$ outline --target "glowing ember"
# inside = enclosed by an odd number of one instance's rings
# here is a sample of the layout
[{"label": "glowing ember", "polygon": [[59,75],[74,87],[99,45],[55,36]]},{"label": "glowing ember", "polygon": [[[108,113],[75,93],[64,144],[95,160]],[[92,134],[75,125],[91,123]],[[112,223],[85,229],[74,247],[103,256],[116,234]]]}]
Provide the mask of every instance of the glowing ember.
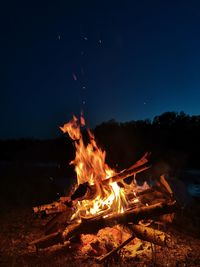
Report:
[{"label": "glowing ember", "polygon": [[[64,133],[68,133],[72,140],[74,140],[76,151],[75,159],[71,162],[75,167],[77,179],[76,188],[71,192],[69,196],[60,197],[59,200],[50,204],[34,207],[34,213],[44,214],[60,213],[47,223],[47,231],[50,231],[50,235],[38,240],[31,242],[31,245],[36,245],[37,248],[44,248],[59,243],[70,242],[73,237],[80,237],[82,241],[82,253],[90,255],[101,255],[96,257],[97,263],[102,263],[127,244],[132,242],[136,245],[139,243],[135,237],[162,246],[168,246],[170,237],[164,233],[148,226],[152,225],[155,218],[163,221],[172,222],[176,206],[176,202],[173,198],[173,192],[163,174],[154,186],[150,187],[145,181],[143,185],[137,185],[136,174],[140,173],[150,168],[148,160],[149,153],[147,153],[139,160],[127,169],[117,173],[105,163],[106,152],[99,148],[91,131],[87,129],[88,140],[87,145],[81,131],[81,127],[85,126],[85,121],[82,114],[79,120],[74,116],[70,122],[64,125],[61,129]],[[127,177],[133,177],[129,183],[124,182]],[[105,226],[111,227],[106,231]],[[127,237],[123,241],[123,236]],[[97,232],[97,236],[93,235]]]},{"label": "glowing ember", "polygon": [[96,188],[96,194],[94,200],[86,200],[78,201],[77,207],[77,211],[73,217],[73,218],[78,216],[83,217],[89,217],[101,213],[105,214],[109,211],[110,212],[122,213],[127,205],[124,189],[118,186],[117,182],[111,182],[105,186],[102,185],[102,181],[114,175],[115,171],[110,168],[105,162],[106,153],[99,148],[96,143],[94,136],[90,130],[88,129],[89,143],[85,146],[82,136],[80,127],[85,125],[85,121],[82,114],[80,120],[74,116],[72,120],[68,123],[64,125],[61,129],[64,133],[68,133],[71,139],[75,140],[76,154],[75,159],[70,163],[75,166],[75,170],[77,175],[77,185],[79,185],[87,182],[91,185],[94,185]]}]

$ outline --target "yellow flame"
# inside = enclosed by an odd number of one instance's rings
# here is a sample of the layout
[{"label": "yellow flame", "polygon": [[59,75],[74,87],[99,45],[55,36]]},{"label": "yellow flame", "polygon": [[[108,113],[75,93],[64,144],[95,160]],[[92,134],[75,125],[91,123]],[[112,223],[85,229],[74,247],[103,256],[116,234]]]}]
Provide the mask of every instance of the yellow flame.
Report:
[{"label": "yellow flame", "polygon": [[76,217],[78,215],[82,217],[87,217],[96,215],[100,213],[105,213],[108,211],[116,212],[120,213],[123,212],[127,202],[126,200],[125,193],[123,188],[119,187],[117,183],[111,183],[105,186],[102,186],[102,181],[114,175],[115,171],[110,168],[105,162],[106,153],[99,148],[96,143],[94,136],[90,130],[87,131],[89,138],[89,142],[86,146],[83,140],[80,127],[85,125],[85,121],[82,115],[79,121],[74,115],[72,120],[60,128],[64,133],[68,133],[71,139],[75,140],[75,144],[76,152],[75,159],[71,162],[75,167],[77,178],[77,185],[87,182],[91,185],[95,186],[98,193],[94,200],[86,200],[78,201],[77,209],[77,213],[72,217]]}]

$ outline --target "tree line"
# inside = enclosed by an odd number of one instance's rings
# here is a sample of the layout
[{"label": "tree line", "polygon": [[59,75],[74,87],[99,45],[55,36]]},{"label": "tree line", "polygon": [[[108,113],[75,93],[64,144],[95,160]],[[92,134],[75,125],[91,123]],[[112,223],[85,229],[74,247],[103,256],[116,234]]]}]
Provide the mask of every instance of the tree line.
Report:
[{"label": "tree line", "polygon": [[[152,153],[152,160],[166,162],[170,165],[175,167],[180,166],[196,168],[200,166],[199,154],[200,148],[200,115],[189,116],[183,112],[165,112],[151,120],[147,119],[120,123],[114,120],[104,122],[94,128],[94,132],[97,142],[102,149],[106,150],[108,163],[117,168],[126,168],[148,150]],[[50,140],[41,140],[27,139],[0,141],[0,150],[1,148],[0,161],[4,160],[9,161],[13,160],[18,161],[22,160],[37,161],[56,162],[65,164],[74,158],[74,148],[73,143],[68,137],[64,136]],[[87,134],[85,129],[83,135],[87,138]]]}]

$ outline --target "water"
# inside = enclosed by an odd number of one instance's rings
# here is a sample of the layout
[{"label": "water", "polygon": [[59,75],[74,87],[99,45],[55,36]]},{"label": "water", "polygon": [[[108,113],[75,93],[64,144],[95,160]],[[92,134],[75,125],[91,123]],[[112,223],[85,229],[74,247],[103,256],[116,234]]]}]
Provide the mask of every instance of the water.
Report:
[{"label": "water", "polygon": [[190,170],[186,170],[182,173],[182,177],[180,177],[183,181],[186,186],[188,192],[191,196],[196,197],[200,197],[200,170],[196,169],[188,169]]}]

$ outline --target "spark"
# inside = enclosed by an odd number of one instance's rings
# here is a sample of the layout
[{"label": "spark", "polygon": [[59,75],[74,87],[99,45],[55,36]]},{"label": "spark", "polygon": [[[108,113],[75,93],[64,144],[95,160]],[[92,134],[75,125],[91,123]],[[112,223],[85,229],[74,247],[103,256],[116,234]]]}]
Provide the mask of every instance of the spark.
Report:
[{"label": "spark", "polygon": [[58,35],[57,37],[60,42],[61,39],[61,35]]},{"label": "spark", "polygon": [[84,40],[87,41],[89,39],[86,37],[84,37]]},{"label": "spark", "polygon": [[77,76],[73,73],[72,75],[74,80],[77,81]]},{"label": "spark", "polygon": [[102,42],[101,38],[99,41],[100,45]]}]

